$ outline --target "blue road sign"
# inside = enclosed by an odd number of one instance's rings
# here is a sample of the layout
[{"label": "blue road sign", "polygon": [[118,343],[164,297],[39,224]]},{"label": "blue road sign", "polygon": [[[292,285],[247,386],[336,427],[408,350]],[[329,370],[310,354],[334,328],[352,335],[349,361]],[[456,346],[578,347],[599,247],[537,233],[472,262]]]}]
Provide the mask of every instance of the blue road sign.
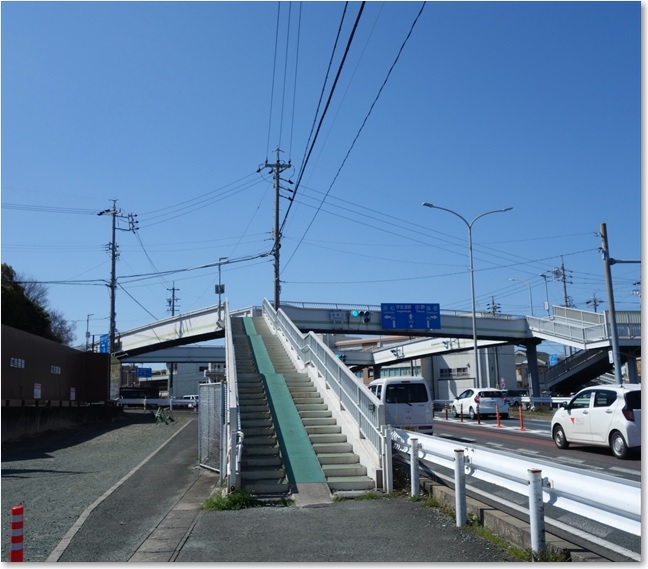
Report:
[{"label": "blue road sign", "polygon": [[431,330],[440,329],[441,325],[440,318],[440,305],[437,303],[433,304],[381,304],[381,320],[383,329],[404,330]]},{"label": "blue road sign", "polygon": [[151,378],[152,376],[152,368],[146,367],[138,367],[137,370],[137,377],[147,378]]},{"label": "blue road sign", "polygon": [[109,343],[109,336],[110,335],[106,334],[100,336],[99,347],[99,353],[109,353],[110,349]]}]

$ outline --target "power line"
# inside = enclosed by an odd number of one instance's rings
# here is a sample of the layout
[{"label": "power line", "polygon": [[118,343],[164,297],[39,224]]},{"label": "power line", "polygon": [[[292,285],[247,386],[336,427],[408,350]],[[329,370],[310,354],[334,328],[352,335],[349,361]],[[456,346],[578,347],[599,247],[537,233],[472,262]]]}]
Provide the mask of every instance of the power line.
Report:
[{"label": "power line", "polygon": [[[425,2],[423,2],[419,11],[398,51],[396,56],[385,77],[374,99],[355,136],[327,191],[322,199],[320,204],[291,255],[286,265],[288,265],[300,247],[301,243],[313,224],[324,202],[327,198],[342,170],[369,118],[383,91],[390,77],[393,70],[398,62],[403,51],[422,13],[425,6]],[[285,217],[282,226],[285,224]],[[297,186],[294,191],[297,192]]]}]

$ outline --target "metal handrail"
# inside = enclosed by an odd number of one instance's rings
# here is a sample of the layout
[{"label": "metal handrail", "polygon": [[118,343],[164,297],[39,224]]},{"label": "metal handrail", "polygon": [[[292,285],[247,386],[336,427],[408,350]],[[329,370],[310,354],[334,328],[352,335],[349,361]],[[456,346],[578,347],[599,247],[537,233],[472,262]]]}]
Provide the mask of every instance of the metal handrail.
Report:
[{"label": "metal handrail", "polygon": [[225,328],[226,371],[227,387],[227,408],[226,427],[227,463],[228,489],[233,490],[240,488],[242,437],[239,409],[236,362],[231,325],[231,316],[227,302],[225,302],[224,319],[226,323]]},{"label": "metal handrail", "polygon": [[350,417],[358,426],[360,436],[367,439],[379,457],[384,447],[382,429],[385,423],[385,407],[364,385],[336,356],[321,340],[317,335],[311,332],[305,335],[300,331],[281,309],[276,313],[266,298],[263,305],[263,311],[277,329],[281,331],[304,364],[308,362],[313,364],[329,389],[338,399],[342,408],[348,412]]},{"label": "metal handrail", "polygon": [[[465,448],[466,475],[526,496],[528,492],[528,469],[533,468],[541,469],[543,477],[543,498],[545,502],[563,510],[589,518],[634,535],[641,535],[641,483],[603,474],[590,472],[567,466],[559,466],[552,462],[536,459],[532,461],[504,451],[496,451],[474,446]],[[410,438],[416,437],[420,446],[419,457],[423,461],[454,470],[454,451],[461,446],[458,442],[445,441],[438,438],[398,429],[392,429],[392,441],[396,449],[404,455],[409,453],[411,445]]]}]

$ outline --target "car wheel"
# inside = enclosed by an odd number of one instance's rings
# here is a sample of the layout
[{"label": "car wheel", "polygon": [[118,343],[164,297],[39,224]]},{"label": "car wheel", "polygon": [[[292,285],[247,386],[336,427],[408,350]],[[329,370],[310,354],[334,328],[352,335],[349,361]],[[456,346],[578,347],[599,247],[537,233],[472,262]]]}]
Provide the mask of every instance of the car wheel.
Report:
[{"label": "car wheel", "polygon": [[469,412],[469,418],[472,420],[474,420],[476,416],[476,414],[474,408],[470,407]]},{"label": "car wheel", "polygon": [[552,433],[553,439],[557,447],[561,449],[565,449],[569,447],[569,443],[566,438],[566,436],[563,429],[560,425],[556,425]]},{"label": "car wheel", "polygon": [[454,418],[458,418],[459,417],[459,413],[457,411],[456,407],[453,406],[452,409],[453,416]]},{"label": "car wheel", "polygon": [[629,451],[628,446],[623,436],[620,432],[616,431],[611,434],[610,439],[610,446],[615,456],[620,459],[625,459],[628,455]]}]

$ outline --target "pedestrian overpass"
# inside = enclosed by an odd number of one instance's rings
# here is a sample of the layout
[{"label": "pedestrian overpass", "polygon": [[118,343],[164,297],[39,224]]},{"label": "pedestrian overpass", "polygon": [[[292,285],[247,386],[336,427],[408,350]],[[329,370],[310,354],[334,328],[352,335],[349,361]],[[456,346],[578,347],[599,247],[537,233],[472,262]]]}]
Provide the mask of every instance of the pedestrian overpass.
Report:
[{"label": "pedestrian overpass", "polygon": [[[607,314],[554,306],[552,316],[543,318],[528,316],[494,314],[489,312],[475,312],[477,348],[508,344],[525,346],[533,391],[539,394],[541,385],[546,389],[559,385],[567,391],[574,391],[582,384],[588,368],[599,370],[601,375],[610,370],[608,354],[612,347]],[[403,337],[403,342],[366,350],[349,350],[344,353],[345,365],[359,367],[388,365],[441,354],[474,350],[472,312],[440,310],[438,328],[421,330],[413,328],[401,329],[383,327],[381,306],[326,303],[283,302],[280,309],[302,333]],[[116,342],[118,349],[115,356],[125,363],[162,362],[197,362],[225,363],[224,348],[189,346],[196,343],[225,338],[224,308],[214,305],[145,325],[119,334]],[[641,311],[622,311],[616,313],[618,343],[622,361],[627,362],[631,382],[637,382],[637,360],[641,352]],[[543,341],[556,342],[578,350],[577,357],[569,358],[541,377],[537,365],[537,345]],[[255,306],[228,311],[230,318],[261,316],[262,307]]]}]

